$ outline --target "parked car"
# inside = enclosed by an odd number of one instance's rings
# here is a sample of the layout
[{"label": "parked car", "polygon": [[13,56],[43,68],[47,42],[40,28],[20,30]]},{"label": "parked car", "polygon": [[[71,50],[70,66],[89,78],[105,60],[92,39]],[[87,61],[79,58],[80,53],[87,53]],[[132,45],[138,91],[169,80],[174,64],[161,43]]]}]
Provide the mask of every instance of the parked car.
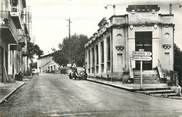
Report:
[{"label": "parked car", "polygon": [[21,71],[16,74],[15,75],[15,80],[20,81],[22,81],[24,76],[22,72]]},{"label": "parked car", "polygon": [[72,79],[85,79],[86,80],[87,79],[87,75],[86,70],[82,67],[73,67],[75,68],[71,68],[71,70],[69,72],[69,78]]},{"label": "parked car", "polygon": [[33,68],[32,71],[32,75],[39,75],[38,69]]}]

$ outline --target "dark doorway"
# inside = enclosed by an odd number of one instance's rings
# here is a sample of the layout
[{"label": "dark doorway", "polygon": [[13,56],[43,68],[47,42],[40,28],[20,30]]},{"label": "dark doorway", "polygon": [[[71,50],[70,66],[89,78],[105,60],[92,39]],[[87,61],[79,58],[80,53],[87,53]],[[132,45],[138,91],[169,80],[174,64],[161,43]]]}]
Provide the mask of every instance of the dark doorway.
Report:
[{"label": "dark doorway", "polygon": [[0,47],[0,82],[3,82],[3,48]]},{"label": "dark doorway", "polygon": [[[146,32],[135,32],[135,50],[138,51],[141,49],[144,49],[142,50],[146,51],[152,52],[152,32],[150,31]],[[143,70],[151,70],[152,68],[152,60],[150,61],[143,61]],[[136,69],[139,70],[140,68],[140,61],[136,61]]]}]

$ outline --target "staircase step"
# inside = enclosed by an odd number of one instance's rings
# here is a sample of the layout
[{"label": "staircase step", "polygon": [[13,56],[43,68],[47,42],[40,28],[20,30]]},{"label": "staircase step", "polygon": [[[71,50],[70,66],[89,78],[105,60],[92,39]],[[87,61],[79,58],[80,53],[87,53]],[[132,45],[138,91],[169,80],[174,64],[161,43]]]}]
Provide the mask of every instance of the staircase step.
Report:
[{"label": "staircase step", "polygon": [[[157,75],[157,71],[153,70],[146,70],[148,71],[143,71],[142,73],[143,77],[157,77],[158,73]],[[140,77],[141,73],[140,75],[140,71],[134,71],[134,76],[136,77]]]},{"label": "staircase step", "polygon": [[[147,76],[149,77],[153,76],[157,76],[157,74],[142,74],[142,76]],[[134,74],[134,76],[141,76],[141,74]]]},{"label": "staircase step", "polygon": [[[161,84],[157,81],[144,81],[141,83],[146,84]],[[133,82],[136,84],[140,84],[140,81],[136,82],[136,81]]]},{"label": "staircase step", "polygon": [[[140,92],[140,91],[154,91],[154,90],[157,91],[157,90],[170,90],[170,88],[165,86],[162,86],[157,88],[145,88],[145,89],[140,89],[139,91],[136,91],[136,92]],[[162,88],[163,87],[163,88]]]},{"label": "staircase step", "polygon": [[137,91],[138,93],[151,94],[159,94],[172,93],[176,93],[172,90],[168,89],[169,90],[157,90],[143,91]]},{"label": "staircase step", "polygon": [[155,70],[145,70],[144,69],[143,74],[157,74],[157,71]]},{"label": "staircase step", "polygon": [[[160,83],[159,80],[159,78],[156,70],[145,70],[142,72],[143,80],[143,84],[156,84]],[[140,79],[141,75],[140,77],[141,73],[140,75],[140,70],[134,70],[134,82],[135,84],[139,84],[140,83]]]},{"label": "staircase step", "polygon": [[[149,74],[157,73],[157,71],[155,70],[144,70],[141,72],[146,73],[151,73]],[[140,73],[140,70],[134,70],[135,73]]]},{"label": "staircase step", "polygon": [[157,93],[159,94],[150,94],[151,96],[162,97],[177,96],[176,93],[165,93],[161,94]]},{"label": "staircase step", "polygon": [[[155,79],[153,79],[149,78],[151,79],[146,78],[148,79],[143,78],[142,82],[145,84],[149,84],[160,83],[159,81]],[[134,83],[139,84],[140,83],[140,79],[138,79],[134,78]]]},{"label": "staircase step", "polygon": [[[144,79],[152,79],[150,80],[154,79],[158,79],[158,77],[142,77],[143,80]],[[135,80],[140,79],[141,79],[141,77],[135,77],[134,75],[134,79],[137,79]]]}]

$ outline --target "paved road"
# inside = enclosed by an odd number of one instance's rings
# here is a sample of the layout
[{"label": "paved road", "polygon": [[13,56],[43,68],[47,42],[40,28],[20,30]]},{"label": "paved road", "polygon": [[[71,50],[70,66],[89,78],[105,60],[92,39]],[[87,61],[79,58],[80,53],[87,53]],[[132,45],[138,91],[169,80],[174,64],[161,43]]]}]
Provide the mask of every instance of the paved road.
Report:
[{"label": "paved road", "polygon": [[182,117],[182,100],[174,100],[170,99],[153,97],[141,94],[134,93],[111,87],[91,82],[82,80],[71,80],[63,75],[59,75],[47,74],[46,75],[42,75],[31,80],[26,82],[26,85],[24,86],[8,99],[9,100],[0,106],[0,110],[1,114],[0,115],[21,117],[25,116],[32,117],[48,116],[49,117],[73,117],[77,116],[82,117],[130,117],[149,117],[147,116],[156,117]]}]

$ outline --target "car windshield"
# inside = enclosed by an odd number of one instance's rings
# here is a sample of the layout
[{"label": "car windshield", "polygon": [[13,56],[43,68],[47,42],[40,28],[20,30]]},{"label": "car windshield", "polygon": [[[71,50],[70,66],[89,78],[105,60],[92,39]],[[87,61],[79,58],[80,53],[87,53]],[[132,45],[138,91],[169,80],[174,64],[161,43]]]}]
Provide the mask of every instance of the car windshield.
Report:
[{"label": "car windshield", "polygon": [[77,67],[77,72],[81,72],[85,70],[85,69],[81,67]]}]

